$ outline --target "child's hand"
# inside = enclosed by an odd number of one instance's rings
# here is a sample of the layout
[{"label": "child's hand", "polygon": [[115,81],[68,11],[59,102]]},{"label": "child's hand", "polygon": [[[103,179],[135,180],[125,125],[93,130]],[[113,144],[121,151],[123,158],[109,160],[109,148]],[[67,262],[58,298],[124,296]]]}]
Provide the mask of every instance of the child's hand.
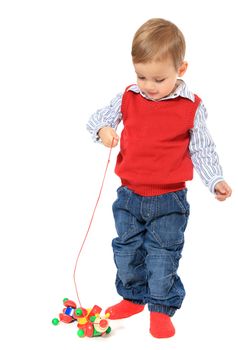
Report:
[{"label": "child's hand", "polygon": [[116,134],[115,130],[111,127],[104,127],[100,129],[98,133],[99,136],[102,141],[103,145],[107,147],[113,147],[117,146],[119,140],[119,136]]},{"label": "child's hand", "polygon": [[220,181],[222,182],[218,182],[215,186],[215,194],[217,195],[214,197],[220,201],[224,201],[227,198],[231,196],[232,192],[231,188],[229,186],[225,181]]}]

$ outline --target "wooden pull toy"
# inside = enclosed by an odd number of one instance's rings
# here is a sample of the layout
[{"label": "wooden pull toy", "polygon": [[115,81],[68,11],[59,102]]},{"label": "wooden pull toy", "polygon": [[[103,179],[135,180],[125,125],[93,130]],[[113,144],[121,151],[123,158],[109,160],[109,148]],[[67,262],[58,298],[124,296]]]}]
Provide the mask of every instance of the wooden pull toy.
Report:
[{"label": "wooden pull toy", "polygon": [[89,233],[96,209],[98,205],[103,187],[104,183],[110,160],[111,154],[114,138],[113,139],[111,145],[107,162],[102,182],[97,200],[90,220],[89,225],[82,244],[78,253],[74,269],[74,273],[73,275],[75,288],[80,307],[77,308],[77,306],[75,302],[66,298],[63,301],[64,307],[63,311],[59,314],[59,318],[54,318],[51,323],[56,326],[61,322],[68,323],[77,322],[78,331],[77,333],[79,337],[93,337],[102,336],[111,332],[111,328],[109,324],[108,318],[110,317],[110,312],[103,316],[99,316],[102,310],[98,305],[94,305],[92,309],[86,309],[82,308],[79,296],[76,280],[76,272],[78,261],[87,238]]},{"label": "wooden pull toy", "polygon": [[61,322],[68,323],[77,322],[78,329],[77,333],[79,337],[91,337],[102,336],[111,332],[111,328],[109,325],[108,319],[110,315],[109,313],[103,316],[100,315],[102,310],[99,306],[95,305],[91,309],[77,308],[76,303],[66,298],[63,301],[64,306],[63,312],[59,314],[59,318],[54,318],[51,323],[56,326]]}]

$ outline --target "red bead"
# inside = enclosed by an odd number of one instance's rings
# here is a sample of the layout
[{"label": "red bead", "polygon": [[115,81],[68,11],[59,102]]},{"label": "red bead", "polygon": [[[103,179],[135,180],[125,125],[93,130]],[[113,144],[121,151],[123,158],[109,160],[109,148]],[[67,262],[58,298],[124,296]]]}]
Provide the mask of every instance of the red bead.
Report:
[{"label": "red bead", "polygon": [[104,319],[102,319],[101,321],[100,319],[99,326],[104,329],[105,328],[108,326],[108,321]]}]

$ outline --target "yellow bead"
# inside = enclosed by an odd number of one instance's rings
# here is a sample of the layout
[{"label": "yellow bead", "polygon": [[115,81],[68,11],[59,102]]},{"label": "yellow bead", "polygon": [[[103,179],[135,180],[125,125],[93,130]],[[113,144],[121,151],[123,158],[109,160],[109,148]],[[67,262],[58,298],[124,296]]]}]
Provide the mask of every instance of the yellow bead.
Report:
[{"label": "yellow bead", "polygon": [[105,318],[109,318],[110,317],[110,313],[109,312],[105,314]]},{"label": "yellow bead", "polygon": [[80,318],[78,319],[78,323],[81,325],[86,324],[88,322],[85,316],[84,318]]},{"label": "yellow bead", "polygon": [[87,313],[86,318],[88,316],[92,309],[93,308],[88,308],[86,309]]}]

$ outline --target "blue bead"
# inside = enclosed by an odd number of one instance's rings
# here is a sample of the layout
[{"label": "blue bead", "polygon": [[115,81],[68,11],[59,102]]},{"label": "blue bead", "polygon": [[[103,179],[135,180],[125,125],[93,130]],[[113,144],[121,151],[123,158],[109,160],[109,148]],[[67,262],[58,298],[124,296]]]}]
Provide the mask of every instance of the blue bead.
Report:
[{"label": "blue bead", "polygon": [[67,307],[65,311],[65,314],[71,316],[72,316],[74,310],[70,307]]}]

